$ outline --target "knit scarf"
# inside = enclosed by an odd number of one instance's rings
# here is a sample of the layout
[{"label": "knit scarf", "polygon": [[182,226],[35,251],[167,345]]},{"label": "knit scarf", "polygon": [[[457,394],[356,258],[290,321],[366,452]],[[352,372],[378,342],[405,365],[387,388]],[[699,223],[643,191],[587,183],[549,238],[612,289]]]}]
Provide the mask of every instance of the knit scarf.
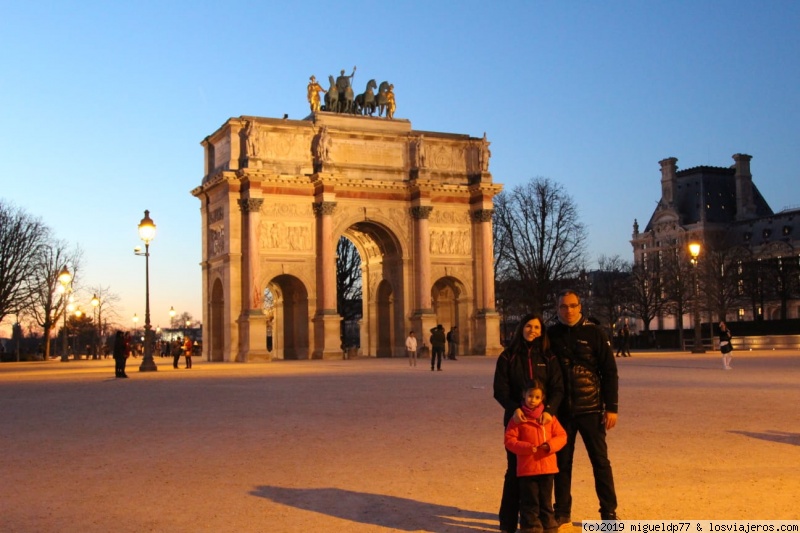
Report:
[{"label": "knit scarf", "polygon": [[535,409],[531,409],[526,406],[522,406],[522,411],[526,418],[530,422],[538,422],[539,418],[540,418],[544,411],[544,403],[540,403]]}]

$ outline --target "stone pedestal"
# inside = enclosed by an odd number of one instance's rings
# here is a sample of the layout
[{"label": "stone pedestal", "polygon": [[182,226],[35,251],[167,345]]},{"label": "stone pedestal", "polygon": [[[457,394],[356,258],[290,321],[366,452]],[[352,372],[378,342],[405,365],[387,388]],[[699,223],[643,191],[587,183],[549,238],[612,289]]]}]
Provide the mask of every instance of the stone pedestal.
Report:
[{"label": "stone pedestal", "polygon": [[316,344],[312,356],[313,359],[343,359],[343,352],[341,346],[341,317],[337,314],[323,314],[315,316],[314,321],[314,327]]},{"label": "stone pedestal", "polygon": [[271,357],[266,348],[266,340],[267,328],[266,317],[261,310],[250,310],[247,314],[242,316],[239,321],[240,327],[240,343],[239,352],[236,360],[241,362],[252,361],[270,361]]}]

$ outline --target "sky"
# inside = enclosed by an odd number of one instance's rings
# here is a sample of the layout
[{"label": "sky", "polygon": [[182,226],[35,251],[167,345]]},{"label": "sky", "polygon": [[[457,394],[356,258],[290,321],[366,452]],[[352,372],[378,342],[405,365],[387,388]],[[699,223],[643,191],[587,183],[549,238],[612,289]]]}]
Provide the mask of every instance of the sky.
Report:
[{"label": "sky", "polygon": [[[84,250],[79,287],[104,287],[120,297],[114,308],[123,327],[135,313],[144,318],[145,264],[132,250],[141,243],[136,229],[147,208],[158,229],[150,248],[151,323],[167,327],[170,307],[202,319],[200,202],[189,193],[203,179],[203,152],[200,142],[232,117],[244,115],[300,119],[309,115],[305,87],[311,74],[321,80],[357,65],[353,86],[358,94],[370,78],[395,84],[396,118],[409,119],[413,129],[489,137],[492,154],[489,171],[507,190],[532,178],[546,177],[562,185],[575,202],[588,232],[589,260],[602,255],[632,260],[630,240],[635,218],[643,230],[660,198],[660,159],[677,157],[679,170],[702,165],[729,167],[736,152],[750,154],[754,182],[774,211],[800,206],[798,171],[800,149],[800,2],[769,0],[488,1],[458,0],[377,2],[251,1],[223,2],[140,0],[136,2],[0,0],[0,197],[42,219],[59,237]],[[82,308],[89,311],[91,294],[83,294]]]}]

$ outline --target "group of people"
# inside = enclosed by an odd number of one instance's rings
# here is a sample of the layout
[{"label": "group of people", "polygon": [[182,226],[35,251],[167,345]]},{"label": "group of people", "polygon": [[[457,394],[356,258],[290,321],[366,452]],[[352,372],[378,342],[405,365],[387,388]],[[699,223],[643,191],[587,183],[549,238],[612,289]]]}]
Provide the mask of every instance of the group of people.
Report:
[{"label": "group of people", "polygon": [[[113,347],[113,357],[115,361],[115,377],[120,378],[128,378],[126,371],[126,364],[128,357],[132,356],[131,340],[131,336],[129,332],[122,333],[119,329],[115,335]],[[179,338],[169,343],[165,343],[163,346],[167,347],[173,357],[173,367],[177,369],[179,360],[182,354],[185,358],[185,368],[192,369],[192,356],[194,348],[193,341],[187,335],[183,341]],[[166,353],[162,351],[162,357]]]},{"label": "group of people", "polygon": [[[430,330],[430,334],[429,340],[431,347],[431,371],[437,370],[442,371],[442,361],[445,356],[445,349],[447,349],[447,359],[452,360],[457,360],[459,339],[459,335],[458,326],[452,326],[450,330],[445,334],[444,326],[439,324]],[[417,362],[417,357],[419,348],[415,331],[411,330],[406,340],[405,345],[409,362],[409,366],[415,367]]]},{"label": "group of people", "polygon": [[616,344],[617,344],[615,357],[631,357],[630,350],[630,329],[626,323],[623,327],[618,330],[616,338]]},{"label": "group of people", "polygon": [[581,435],[592,466],[601,520],[617,520],[617,499],[605,435],[617,424],[618,402],[618,374],[613,351],[606,333],[582,314],[580,297],[574,291],[566,290],[559,295],[557,309],[558,322],[547,330],[541,316],[530,314],[523,317],[512,340],[497,360],[493,384],[494,397],[504,409],[504,440],[507,462],[499,513],[500,530],[514,533],[519,525],[521,533],[552,533],[562,525],[571,523],[572,498],[571,491],[572,470],[577,434]]}]

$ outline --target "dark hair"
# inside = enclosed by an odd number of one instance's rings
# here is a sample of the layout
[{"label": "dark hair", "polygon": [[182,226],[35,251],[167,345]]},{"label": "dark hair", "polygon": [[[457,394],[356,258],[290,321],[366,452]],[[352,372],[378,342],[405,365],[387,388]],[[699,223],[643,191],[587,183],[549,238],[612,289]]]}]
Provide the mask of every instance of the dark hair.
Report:
[{"label": "dark hair", "polygon": [[581,303],[581,299],[579,294],[574,290],[570,289],[565,289],[561,291],[558,294],[557,302],[560,302],[562,298],[568,295],[574,295],[578,300],[579,305]]},{"label": "dark hair", "polygon": [[522,348],[524,342],[523,331],[526,324],[532,320],[536,319],[540,322],[542,330],[541,341],[543,351],[549,351],[549,339],[546,332],[546,326],[544,321],[540,315],[536,313],[528,313],[522,317],[516,329],[509,346],[510,351],[513,353]]},{"label": "dark hair", "polygon": [[525,385],[523,389],[523,397],[529,390],[536,389],[541,390],[544,398],[546,394],[546,391],[543,383],[539,379],[535,378],[530,381],[526,381]]}]

